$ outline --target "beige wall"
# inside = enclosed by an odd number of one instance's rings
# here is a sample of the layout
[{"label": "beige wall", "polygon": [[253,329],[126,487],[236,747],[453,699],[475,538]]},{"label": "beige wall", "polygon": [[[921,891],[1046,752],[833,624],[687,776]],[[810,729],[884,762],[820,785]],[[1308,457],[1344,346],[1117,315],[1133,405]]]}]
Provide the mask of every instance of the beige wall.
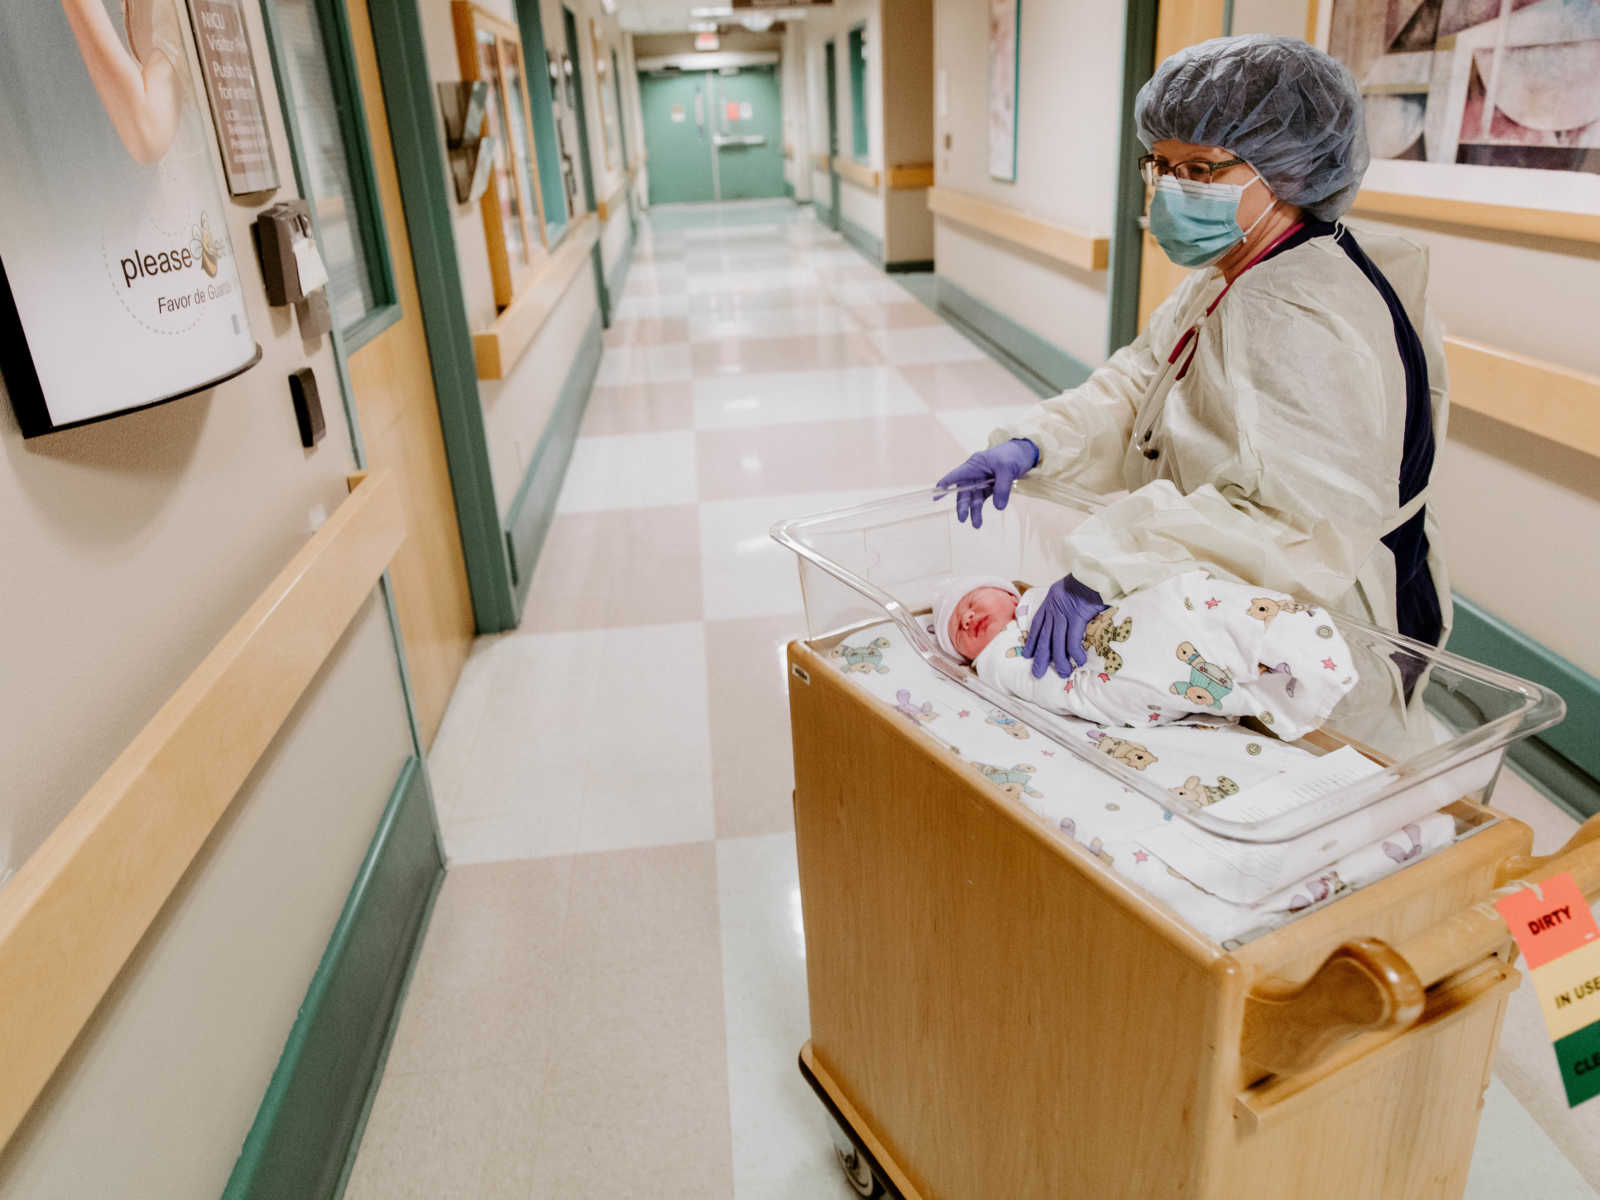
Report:
[{"label": "beige wall", "polygon": [[780,79],[784,143],[793,153],[784,163],[784,175],[798,202],[804,203],[812,199],[811,172],[809,164],[812,104],[806,34],[803,21],[788,22],[783,38],[780,62]]},{"label": "beige wall", "polygon": [[885,226],[885,261],[890,263],[932,260],[934,256],[934,218],[926,205],[926,189],[888,191],[888,173],[894,166],[934,162],[934,95],[933,0],[883,0],[884,27],[891,32],[883,53],[883,139]]},{"label": "beige wall", "polygon": [[[557,309],[503,381],[480,380],[480,389],[498,510],[506,519],[587,330],[600,313],[591,269],[578,270]],[[591,17],[597,22],[607,55],[612,45],[627,49],[627,40],[613,18],[605,15],[598,0],[575,0],[571,6],[578,23],[584,97],[590,118],[590,155],[597,197],[611,197],[625,181],[619,148],[614,148],[608,165],[589,25]],[[489,327],[497,316],[480,205],[454,205],[454,228],[469,321],[476,330]],[[434,82],[461,79],[448,0],[421,0],[428,59]],[[601,233],[602,256],[608,271],[622,251],[629,231],[625,206],[620,206]],[[547,45],[555,54],[566,51],[561,0],[543,0],[541,15]],[[640,147],[636,76],[628,58],[623,67],[624,115],[634,122],[630,147]],[[480,0],[484,8],[505,20],[515,21],[515,0]],[[567,143],[576,150],[578,132],[574,117],[568,113]],[[524,59],[533,64],[537,52],[524,46]]]},{"label": "beige wall", "polygon": [[[1444,530],[1454,589],[1591,673],[1600,675],[1600,639],[1595,638],[1590,597],[1600,593],[1600,462],[1462,409],[1451,413],[1449,438],[1434,471],[1434,508]],[[1369,221],[1413,238],[1430,249],[1430,299],[1448,334],[1600,375],[1600,247],[1482,231]],[[1302,2],[1256,3],[1235,6],[1234,32],[1305,32],[1306,7]]]},{"label": "beige wall", "polygon": [[[0,851],[13,866],[34,850],[344,496],[354,457],[327,338],[302,340],[288,311],[266,306],[249,226],[261,205],[294,196],[292,163],[275,98],[258,5],[245,5],[282,184],[275,195],[227,203],[226,222],[262,361],[243,375],[207,392],[103,423],[24,442],[0,395],[0,510],[7,561],[3,586],[5,687],[0,690]],[[0,1197],[214,1196],[220,1192],[410,744],[391,635],[383,609],[370,603],[239,796],[61,1072],[0,1160]],[[329,434],[314,451],[300,446],[285,376],[309,364],[321,384]]]},{"label": "beige wall", "polygon": [[[987,31],[984,7],[961,0],[935,0],[936,173],[938,185],[1016,209],[1085,233],[1105,235],[1113,224],[1120,120],[1119,105],[1124,4],[1085,0],[1023,5],[1020,35],[1017,176],[1014,184],[991,179],[987,167]],[[1106,357],[1108,308],[1106,272],[1080,272],[1036,257],[954,222],[937,220],[935,257],[939,274],[1087,364],[1096,365]],[[941,89],[947,103],[941,112],[936,102]]]},{"label": "beige wall", "polygon": [[[809,12],[803,23],[813,66],[819,124],[812,138],[816,154],[827,152],[827,129],[824,87],[823,44],[831,38],[836,44],[836,98],[840,157],[853,157],[852,134],[852,101],[849,64],[849,30],[865,22],[866,30],[867,70],[865,80],[868,146],[867,164],[882,172],[884,168],[882,0],[840,0],[830,9],[816,9]],[[885,231],[885,211],[881,189],[876,195],[845,180],[841,184],[841,216],[881,240]],[[827,176],[822,175],[819,196],[827,197]]]}]

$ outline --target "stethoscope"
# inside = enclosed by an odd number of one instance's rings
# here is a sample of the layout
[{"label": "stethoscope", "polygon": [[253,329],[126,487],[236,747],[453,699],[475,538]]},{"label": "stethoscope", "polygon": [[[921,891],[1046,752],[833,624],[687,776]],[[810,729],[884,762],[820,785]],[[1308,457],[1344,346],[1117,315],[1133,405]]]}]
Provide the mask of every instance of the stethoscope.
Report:
[{"label": "stethoscope", "polygon": [[[1222,300],[1237,280],[1245,273],[1264,259],[1303,227],[1304,222],[1296,222],[1252,260],[1212,299],[1198,318],[1188,327],[1170,353],[1162,369],[1147,392],[1142,410],[1143,419],[1135,430],[1136,444],[1146,459],[1153,461],[1159,459],[1160,451],[1153,443],[1155,429],[1159,425],[1168,395],[1175,384],[1186,376],[1198,349],[1201,331]],[[1336,241],[1344,235],[1345,226],[1340,222],[1335,224],[1334,237]]]}]

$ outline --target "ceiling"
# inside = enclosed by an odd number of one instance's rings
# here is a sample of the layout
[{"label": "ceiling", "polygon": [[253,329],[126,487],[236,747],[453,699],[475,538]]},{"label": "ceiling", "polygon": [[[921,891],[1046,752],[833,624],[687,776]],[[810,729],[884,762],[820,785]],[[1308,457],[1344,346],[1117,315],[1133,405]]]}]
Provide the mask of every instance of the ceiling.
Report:
[{"label": "ceiling", "polygon": [[[623,29],[640,33],[670,33],[687,31],[692,21],[714,19],[724,26],[738,26],[747,16],[758,30],[769,26],[760,22],[784,21],[804,18],[805,7],[745,9],[732,16],[731,0],[617,0],[617,14]],[[714,17],[691,17],[691,9],[718,8],[727,10]]]}]

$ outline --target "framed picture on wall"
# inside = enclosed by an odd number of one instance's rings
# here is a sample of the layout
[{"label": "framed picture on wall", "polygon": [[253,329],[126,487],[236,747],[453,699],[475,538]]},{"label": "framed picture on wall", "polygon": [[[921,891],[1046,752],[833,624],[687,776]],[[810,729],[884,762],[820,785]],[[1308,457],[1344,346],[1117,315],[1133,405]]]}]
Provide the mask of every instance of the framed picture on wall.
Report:
[{"label": "framed picture on wall", "polygon": [[1372,158],[1357,210],[1600,241],[1600,4],[1542,0],[1313,0],[1311,27],[1314,43],[1351,67],[1364,96]]},{"label": "framed picture on wall", "polygon": [[1015,182],[1017,167],[1017,110],[1020,12],[1022,0],[988,0],[987,82],[989,175],[997,180]]},{"label": "framed picture on wall", "polygon": [[103,0],[0,5],[0,230],[0,373],[23,435],[30,437],[149,406],[210,387],[251,367],[261,356],[249,326],[215,153],[185,45],[190,34],[173,0],[140,0],[115,20]]}]

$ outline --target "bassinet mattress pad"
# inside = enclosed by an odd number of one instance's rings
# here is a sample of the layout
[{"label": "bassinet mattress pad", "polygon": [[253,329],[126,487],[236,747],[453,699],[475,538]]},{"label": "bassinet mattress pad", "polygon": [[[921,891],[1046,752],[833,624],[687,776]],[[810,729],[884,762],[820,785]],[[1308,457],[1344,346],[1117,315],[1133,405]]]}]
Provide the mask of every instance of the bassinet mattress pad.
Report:
[{"label": "bassinet mattress pad", "polygon": [[[828,660],[850,680],[1026,806],[1057,835],[1080,844],[1114,872],[1156,898],[1192,928],[1226,947],[1261,935],[1352,890],[1374,882],[1452,842],[1456,833],[1453,817],[1433,812],[1351,853],[1254,904],[1235,903],[1195,885],[1150,850],[1151,832],[1175,818],[1159,805],[1061,749],[1054,742],[931,668],[890,620],[855,631],[825,653]],[[1198,716],[1183,722],[1144,729],[1104,729],[1088,721],[1062,717],[1090,746],[1147,775],[1161,787],[1187,790],[1200,802],[1212,802],[1279,775],[1314,756],[1302,749],[1255,733],[1221,718]]]}]

